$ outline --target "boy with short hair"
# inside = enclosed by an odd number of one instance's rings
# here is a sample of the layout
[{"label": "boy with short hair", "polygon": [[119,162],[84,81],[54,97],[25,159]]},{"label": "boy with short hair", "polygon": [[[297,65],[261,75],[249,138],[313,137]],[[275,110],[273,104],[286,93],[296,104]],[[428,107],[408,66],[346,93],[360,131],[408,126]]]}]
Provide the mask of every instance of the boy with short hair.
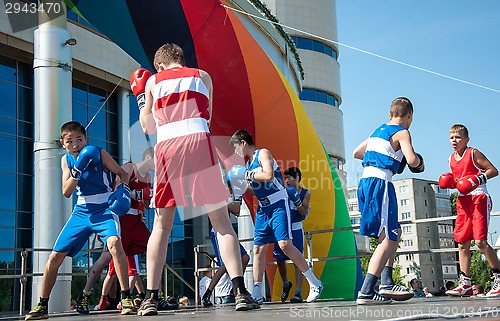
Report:
[{"label": "boy with short hair", "polygon": [[[390,108],[389,122],[380,126],[364,141],[356,148],[353,154],[354,158],[363,160],[363,174],[358,186],[358,197],[359,207],[362,215],[359,234],[378,238],[379,243],[369,262],[368,270],[361,289],[357,297],[357,304],[386,304],[391,303],[392,299],[400,301],[407,300],[413,297],[412,293],[402,286],[395,284],[392,278],[392,271],[399,240],[401,236],[401,230],[398,220],[398,208],[395,189],[392,183],[392,175],[403,172],[405,161],[409,166],[410,170],[415,173],[423,172],[424,164],[422,156],[414,152],[410,134],[408,130],[413,120],[413,105],[407,97],[398,97],[392,101]],[[379,292],[375,291],[375,286],[380,277],[381,282]]]},{"label": "boy with short hair", "polygon": [[[130,192],[126,184],[129,180],[129,176],[113,159],[106,150],[86,145],[87,140],[85,129],[80,123],[72,121],[64,124],[60,129],[61,137],[60,141],[67,153],[61,158],[62,178],[62,191],[64,196],[70,198],[75,190],[78,197],[78,199],[71,216],[59,235],[45,267],[42,283],[39,303],[26,315],[25,320],[48,319],[48,304],[50,292],[55,284],[58,270],[66,256],[72,257],[79,252],[92,233],[97,233],[106,244],[112,256],[117,262],[117,270],[122,290],[122,314],[134,314],[133,303],[130,297],[125,256],[120,239],[118,216],[124,214],[130,206]],[[122,183],[113,193],[114,181],[112,173],[118,175]]]},{"label": "boy with short hair", "polygon": [[254,263],[253,267],[254,285],[252,294],[259,304],[263,303],[264,299],[262,295],[262,283],[265,266],[265,254],[269,243],[278,243],[282,251],[292,260],[309,282],[310,290],[306,302],[314,302],[319,298],[323,288],[322,282],[318,280],[300,252],[292,243],[289,206],[289,198],[294,203],[298,203],[300,199],[297,193],[290,196],[284,187],[283,178],[278,165],[268,149],[255,147],[252,135],[247,130],[238,130],[232,135],[230,142],[236,154],[242,157],[248,157],[247,167],[236,165],[230,170],[235,178],[246,179],[249,186],[259,201],[258,209],[256,214],[254,234]]},{"label": "boy with short hair", "polygon": [[[310,210],[309,206],[311,197],[311,193],[308,189],[304,188],[300,185],[302,174],[299,168],[295,167],[291,167],[284,171],[284,176],[287,187],[287,194],[292,195],[296,194],[300,197],[294,202],[289,201],[292,236],[292,243],[303,255],[304,247],[304,232],[302,222],[307,216]],[[281,301],[284,302],[287,300],[292,284],[288,279],[287,274],[286,261],[288,258],[275,242],[274,247],[273,256],[277,259],[278,270],[282,279],[283,289],[281,296]],[[294,296],[290,300],[291,303],[302,303],[302,289],[303,275],[295,264],[295,277],[296,287]]]},{"label": "boy with short hair", "polygon": [[460,282],[458,286],[447,291],[446,294],[452,296],[471,296],[473,293],[470,275],[471,255],[470,251],[471,241],[475,239],[475,244],[485,256],[492,269],[493,280],[491,289],[485,297],[500,297],[500,263],[493,248],[487,242],[489,218],[492,205],[491,198],[487,190],[486,181],[498,175],[498,171],[485,155],[475,148],[468,147],[469,135],[467,128],[461,124],[454,124],[450,130],[450,143],[454,151],[449,160],[451,172],[443,174],[439,179],[440,188],[457,188],[459,192],[456,202],[457,216],[454,233],[454,238],[459,247]]}]

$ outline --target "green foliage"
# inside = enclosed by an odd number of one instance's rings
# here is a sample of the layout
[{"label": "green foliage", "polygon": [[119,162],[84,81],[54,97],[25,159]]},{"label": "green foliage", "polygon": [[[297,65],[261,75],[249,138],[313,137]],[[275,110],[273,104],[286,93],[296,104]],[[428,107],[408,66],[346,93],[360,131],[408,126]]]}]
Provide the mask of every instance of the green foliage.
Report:
[{"label": "green foliage", "polygon": [[[13,296],[13,286],[15,281],[19,283],[19,279],[0,279],[0,311],[11,311],[12,300]],[[13,262],[8,263],[4,261],[0,261],[0,270],[2,275],[13,275],[14,271],[8,268],[8,266],[13,266]]]},{"label": "green foliage", "polygon": [[491,278],[489,264],[484,258],[481,251],[477,250],[472,253],[471,258],[471,265],[470,269],[471,273],[471,279],[473,284],[478,283],[483,285],[485,289],[490,288],[491,286]]},{"label": "green foliage", "polygon": [[278,20],[267,7],[265,3],[264,3],[259,0],[249,0],[258,10],[264,14],[265,18],[271,22],[274,26],[278,32],[285,41],[289,47],[297,63],[298,68],[302,79],[304,79],[305,74],[298,52],[294,43],[290,37],[285,31],[281,25],[280,25]]},{"label": "green foliage", "polygon": [[450,197],[451,212],[453,216],[456,216],[457,214],[456,205],[456,201],[458,196],[458,192],[455,192],[451,194]]}]

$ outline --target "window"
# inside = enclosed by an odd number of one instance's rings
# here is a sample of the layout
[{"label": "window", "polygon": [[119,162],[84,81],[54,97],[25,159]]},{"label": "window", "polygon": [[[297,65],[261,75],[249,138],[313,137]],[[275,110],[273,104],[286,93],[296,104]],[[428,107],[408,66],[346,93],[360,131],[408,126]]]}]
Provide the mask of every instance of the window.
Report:
[{"label": "window", "polygon": [[432,247],[431,240],[428,240],[428,243],[429,247]]},{"label": "window", "polygon": [[359,211],[359,207],[357,203],[352,203],[348,204],[348,210],[352,212],[353,211]]},{"label": "window", "polygon": [[408,276],[411,272],[410,268],[408,266],[407,270],[407,274]]},{"label": "window", "polygon": [[413,261],[414,259],[414,254],[406,254],[405,258],[406,258],[407,261]]},{"label": "window", "polygon": [[409,190],[408,185],[403,185],[399,187],[400,194],[401,193],[407,193]]},{"label": "window", "polygon": [[324,91],[310,88],[303,88],[301,92],[299,94],[299,98],[302,100],[313,101],[323,103],[337,107],[339,107],[339,102],[337,98],[335,96]]},{"label": "window", "polygon": [[433,255],[431,254],[429,254],[430,261],[433,261]]},{"label": "window", "polygon": [[430,270],[432,275],[433,273],[434,275],[434,268],[431,267]]},{"label": "window", "polygon": [[413,240],[404,240],[404,246],[408,247],[413,246]]},{"label": "window", "polygon": [[348,192],[348,199],[357,199],[357,190],[351,190],[349,191]]},{"label": "window", "polygon": [[338,56],[336,51],[330,46],[326,44],[319,41],[297,36],[291,36],[291,38],[294,42],[297,48],[299,49],[303,49],[310,50],[325,54],[335,59],[337,59]]},{"label": "window", "polygon": [[409,212],[403,212],[402,215],[402,220],[406,220],[410,219],[411,215],[411,213]]},{"label": "window", "polygon": [[407,234],[412,232],[412,226],[410,225],[403,225],[402,228],[403,233]]},{"label": "window", "polygon": [[427,205],[427,200],[424,200],[424,203],[426,207]]},{"label": "window", "polygon": [[406,199],[401,199],[400,201],[400,205],[403,206],[407,206],[409,202],[408,201],[410,200]]}]

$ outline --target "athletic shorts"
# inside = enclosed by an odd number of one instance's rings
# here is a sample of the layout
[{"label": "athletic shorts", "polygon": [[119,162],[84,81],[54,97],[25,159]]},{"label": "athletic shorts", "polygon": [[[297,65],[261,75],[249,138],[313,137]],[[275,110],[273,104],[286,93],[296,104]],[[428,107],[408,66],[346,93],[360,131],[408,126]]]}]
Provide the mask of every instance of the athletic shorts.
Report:
[{"label": "athletic shorts", "polygon": [[53,250],[56,252],[68,252],[68,256],[73,257],[79,252],[88,240],[89,237],[93,232],[100,236],[105,245],[108,238],[112,236],[116,236],[120,237],[120,226],[118,216],[110,211],[107,203],[102,204],[87,204],[75,205],[73,212],[71,216],[61,231],[55,243]]},{"label": "athletic shorts", "polygon": [[259,206],[256,215],[254,231],[254,245],[263,245],[271,243],[275,243],[281,240],[285,240],[292,239],[291,225],[289,203],[288,198],[285,198],[267,206]]},{"label": "athletic shorts", "polygon": [[146,251],[147,245],[149,239],[150,233],[149,229],[147,228],[140,215],[125,214],[119,218],[121,226],[122,242],[123,248],[126,255],[132,255],[144,253]]},{"label": "athletic shorts", "polygon": [[398,208],[395,190],[392,182],[382,179],[374,177],[367,177],[361,179],[358,186],[358,203],[361,214],[361,218],[359,234],[370,237],[379,237],[383,229],[384,229],[390,240],[398,241],[398,230],[400,227],[398,220]]},{"label": "athletic shorts", "polygon": [[205,132],[201,132],[162,141],[157,143],[155,147],[155,166],[154,207],[163,208],[175,206],[198,206],[206,204],[216,204],[226,201],[230,196],[228,189],[223,181],[215,147],[209,134]]},{"label": "athletic shorts", "polygon": [[477,195],[469,195],[459,196],[456,201],[457,215],[455,224],[454,237],[455,241],[461,243],[476,240],[487,240],[490,214],[492,207],[492,202],[489,194],[479,194]]},{"label": "athletic shorts", "polygon": [[[292,230],[292,238],[293,236],[292,242],[295,247],[303,254],[304,250],[304,230],[301,228],[302,229]],[[284,261],[289,259],[280,248],[278,243],[274,243],[273,257],[277,259],[276,260],[280,261]]]},{"label": "athletic shorts", "polygon": [[[137,267],[138,265],[138,259],[136,255],[130,255],[126,257],[127,261],[128,271],[128,276],[133,276],[138,275]],[[115,276],[116,274],[116,270],[114,265],[114,261],[112,258],[109,264],[109,268],[108,275],[111,276]]]},{"label": "athletic shorts", "polygon": [[[219,267],[224,265],[224,263],[220,254],[219,244],[216,235],[215,230],[211,229],[209,234],[214,250],[217,261],[216,262]],[[239,243],[240,249],[240,253],[241,257],[242,257],[247,254],[247,253],[244,247],[240,244]]]}]

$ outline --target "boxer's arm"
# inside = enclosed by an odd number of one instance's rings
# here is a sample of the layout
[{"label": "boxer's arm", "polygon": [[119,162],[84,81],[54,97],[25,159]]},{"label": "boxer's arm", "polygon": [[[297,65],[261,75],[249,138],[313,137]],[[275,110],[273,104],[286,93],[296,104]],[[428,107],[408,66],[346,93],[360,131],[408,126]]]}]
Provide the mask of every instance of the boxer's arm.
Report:
[{"label": "boxer's arm", "polygon": [[302,201],[302,206],[301,206],[297,209],[299,213],[301,216],[305,216],[308,212],[310,204],[311,196],[311,192],[308,190],[303,200]]},{"label": "boxer's arm", "polygon": [[273,162],[273,158],[269,150],[265,149],[261,149],[258,159],[259,163],[264,171],[257,173],[253,176],[255,181],[266,182],[272,182],[274,179]]},{"label": "boxer's arm", "polygon": [[364,141],[356,147],[353,153],[353,157],[357,159],[363,160],[365,152],[367,147],[368,139],[367,139]]},{"label": "boxer's arm", "polygon": [[145,93],[145,102],[144,106],[140,110],[140,122],[144,133],[148,135],[152,134],[156,132],[156,125],[152,115],[153,99],[153,93],[155,82],[155,74],[148,79],[146,84]]},{"label": "boxer's arm", "polygon": [[209,117],[208,123],[210,123],[212,116],[212,108],[213,88],[213,84],[210,75],[206,72],[202,70],[200,70],[200,76],[203,82],[209,91]]},{"label": "boxer's arm", "polygon": [[476,149],[473,152],[473,159],[474,161],[479,167],[485,171],[484,174],[488,177],[486,178],[490,179],[497,176],[498,175],[498,171],[496,167],[491,163],[483,153]]},{"label": "boxer's arm", "polygon": [[64,155],[61,160],[62,176],[62,194],[67,198],[71,197],[73,192],[78,184],[78,180],[76,180],[71,177],[70,170],[68,167],[66,160],[66,155]]},{"label": "boxer's arm", "polygon": [[103,162],[104,167],[108,170],[116,174],[117,176],[117,180],[115,186],[120,185],[118,184],[123,183],[128,184],[130,176],[123,168],[119,166],[116,162],[106,150],[102,149],[101,151],[101,155]]},{"label": "boxer's arm", "polygon": [[393,135],[392,141],[398,143],[402,151],[402,152],[406,159],[408,166],[413,167],[418,167],[421,162],[420,158],[417,156],[412,145],[412,142],[410,134],[408,130],[402,130]]}]

